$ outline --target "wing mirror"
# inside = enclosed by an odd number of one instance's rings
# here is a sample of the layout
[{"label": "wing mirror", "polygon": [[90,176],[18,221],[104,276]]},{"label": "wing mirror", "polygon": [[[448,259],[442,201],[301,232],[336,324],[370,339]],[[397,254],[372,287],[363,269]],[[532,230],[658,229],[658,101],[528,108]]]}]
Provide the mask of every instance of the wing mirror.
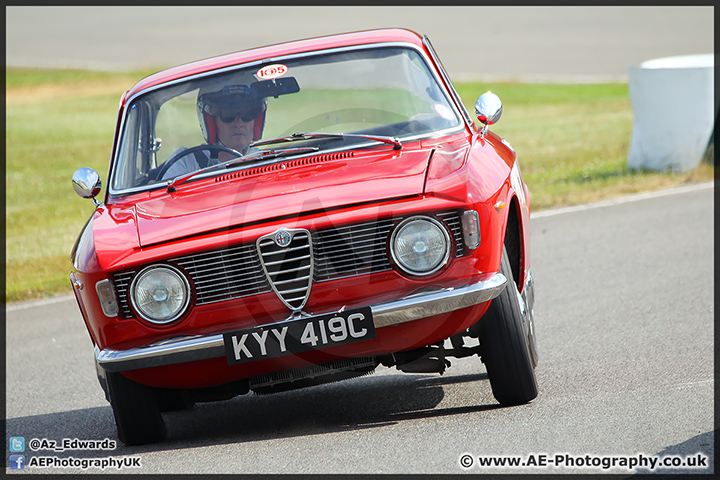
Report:
[{"label": "wing mirror", "polygon": [[76,193],[83,198],[91,198],[96,207],[101,204],[95,198],[101,190],[102,184],[99,174],[91,168],[83,167],[77,170],[76,170],[72,177],[72,184]]},{"label": "wing mirror", "polygon": [[502,103],[499,97],[490,91],[489,91],[479,96],[475,106],[475,113],[478,119],[484,126],[481,134],[486,134],[489,126],[498,122],[502,114]]}]

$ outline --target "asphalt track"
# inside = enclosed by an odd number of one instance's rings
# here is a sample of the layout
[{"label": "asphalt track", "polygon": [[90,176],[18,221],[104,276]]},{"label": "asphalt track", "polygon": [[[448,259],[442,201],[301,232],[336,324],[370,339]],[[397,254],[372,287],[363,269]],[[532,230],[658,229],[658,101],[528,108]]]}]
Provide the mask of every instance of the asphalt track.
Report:
[{"label": "asphalt track", "polygon": [[321,35],[375,28],[394,27],[409,28],[429,37],[453,80],[476,79],[502,79],[584,81],[626,81],[630,67],[649,59],[677,55],[714,53],[714,11],[712,6],[625,7],[617,6],[514,6],[467,7],[463,6],[356,6],[182,7],[32,7],[6,6],[6,64],[13,66],[73,67],[110,70],[124,70],[141,67],[164,67],[254,47]]},{"label": "asphalt track", "polygon": [[[543,473],[631,473],[628,469],[577,466],[578,458],[659,458],[704,457],[710,469],[654,469],[663,473],[714,472],[714,300],[713,183],[703,184],[563,210],[538,212],[531,221],[532,262],[536,285],[536,330],[541,356],[537,371],[541,394],[528,405],[502,409],[493,398],[484,368],[476,357],[456,360],[444,375],[404,374],[381,366],[375,374],[354,380],[270,396],[246,395],[225,402],[197,404],[191,411],[164,414],[170,437],[166,443],[131,448],[120,445],[110,451],[25,451],[26,458],[139,458],[142,467],[126,470],[131,473]],[[91,344],[73,297],[10,306],[7,310],[7,436],[43,440],[117,440],[112,412],[95,378]],[[479,456],[516,455],[523,459],[571,455],[576,466],[479,467]],[[80,473],[80,468],[27,468],[28,473]],[[466,470],[459,463],[463,455],[471,455],[475,464]]]}]

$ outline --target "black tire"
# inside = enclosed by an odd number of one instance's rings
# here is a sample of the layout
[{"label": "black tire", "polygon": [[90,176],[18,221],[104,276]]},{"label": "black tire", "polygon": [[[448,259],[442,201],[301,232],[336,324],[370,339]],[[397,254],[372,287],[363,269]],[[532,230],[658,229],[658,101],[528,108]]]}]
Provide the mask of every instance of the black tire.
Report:
[{"label": "black tire", "polygon": [[503,248],[501,272],[508,280],[506,287],[499,296],[493,299],[486,313],[479,322],[478,331],[483,361],[487,371],[494,397],[503,405],[508,406],[527,403],[535,398],[538,393],[537,383],[527,337],[523,323],[518,288],[513,276],[506,250]]},{"label": "black tire", "polygon": [[120,441],[127,445],[139,445],[160,442],[166,438],[166,428],[159,409],[155,393],[151,387],[139,384],[128,379],[119,373],[107,373],[107,378],[110,401],[115,419]]}]

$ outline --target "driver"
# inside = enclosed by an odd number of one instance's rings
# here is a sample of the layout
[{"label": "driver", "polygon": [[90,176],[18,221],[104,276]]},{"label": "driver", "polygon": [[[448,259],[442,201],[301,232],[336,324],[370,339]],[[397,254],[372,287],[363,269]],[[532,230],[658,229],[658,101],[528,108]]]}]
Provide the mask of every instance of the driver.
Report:
[{"label": "driver", "polygon": [[[244,155],[258,150],[254,148],[249,148],[249,144],[260,139],[265,121],[266,99],[254,96],[247,85],[229,85],[222,87],[215,86],[208,88],[201,88],[198,93],[197,104],[197,113],[202,133],[207,144],[229,147]],[[160,179],[168,179],[237,157],[230,153],[213,149],[196,151],[194,155],[188,155],[169,166]]]}]

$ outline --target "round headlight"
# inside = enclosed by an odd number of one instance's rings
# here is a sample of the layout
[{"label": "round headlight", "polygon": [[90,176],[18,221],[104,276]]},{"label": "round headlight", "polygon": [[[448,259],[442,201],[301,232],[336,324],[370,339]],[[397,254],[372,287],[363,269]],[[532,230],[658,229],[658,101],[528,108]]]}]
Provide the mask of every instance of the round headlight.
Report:
[{"label": "round headlight", "polygon": [[428,275],[437,271],[448,261],[450,254],[450,237],[443,225],[436,220],[428,217],[412,217],[400,223],[393,233],[391,239],[391,254],[396,264],[405,272],[416,275]]},{"label": "round headlight", "polygon": [[133,281],[131,287],[131,299],[133,307],[142,318],[150,322],[160,324],[170,323],[177,319],[185,312],[190,300],[190,287],[186,277],[176,269],[169,266],[152,266],[141,271]]}]

